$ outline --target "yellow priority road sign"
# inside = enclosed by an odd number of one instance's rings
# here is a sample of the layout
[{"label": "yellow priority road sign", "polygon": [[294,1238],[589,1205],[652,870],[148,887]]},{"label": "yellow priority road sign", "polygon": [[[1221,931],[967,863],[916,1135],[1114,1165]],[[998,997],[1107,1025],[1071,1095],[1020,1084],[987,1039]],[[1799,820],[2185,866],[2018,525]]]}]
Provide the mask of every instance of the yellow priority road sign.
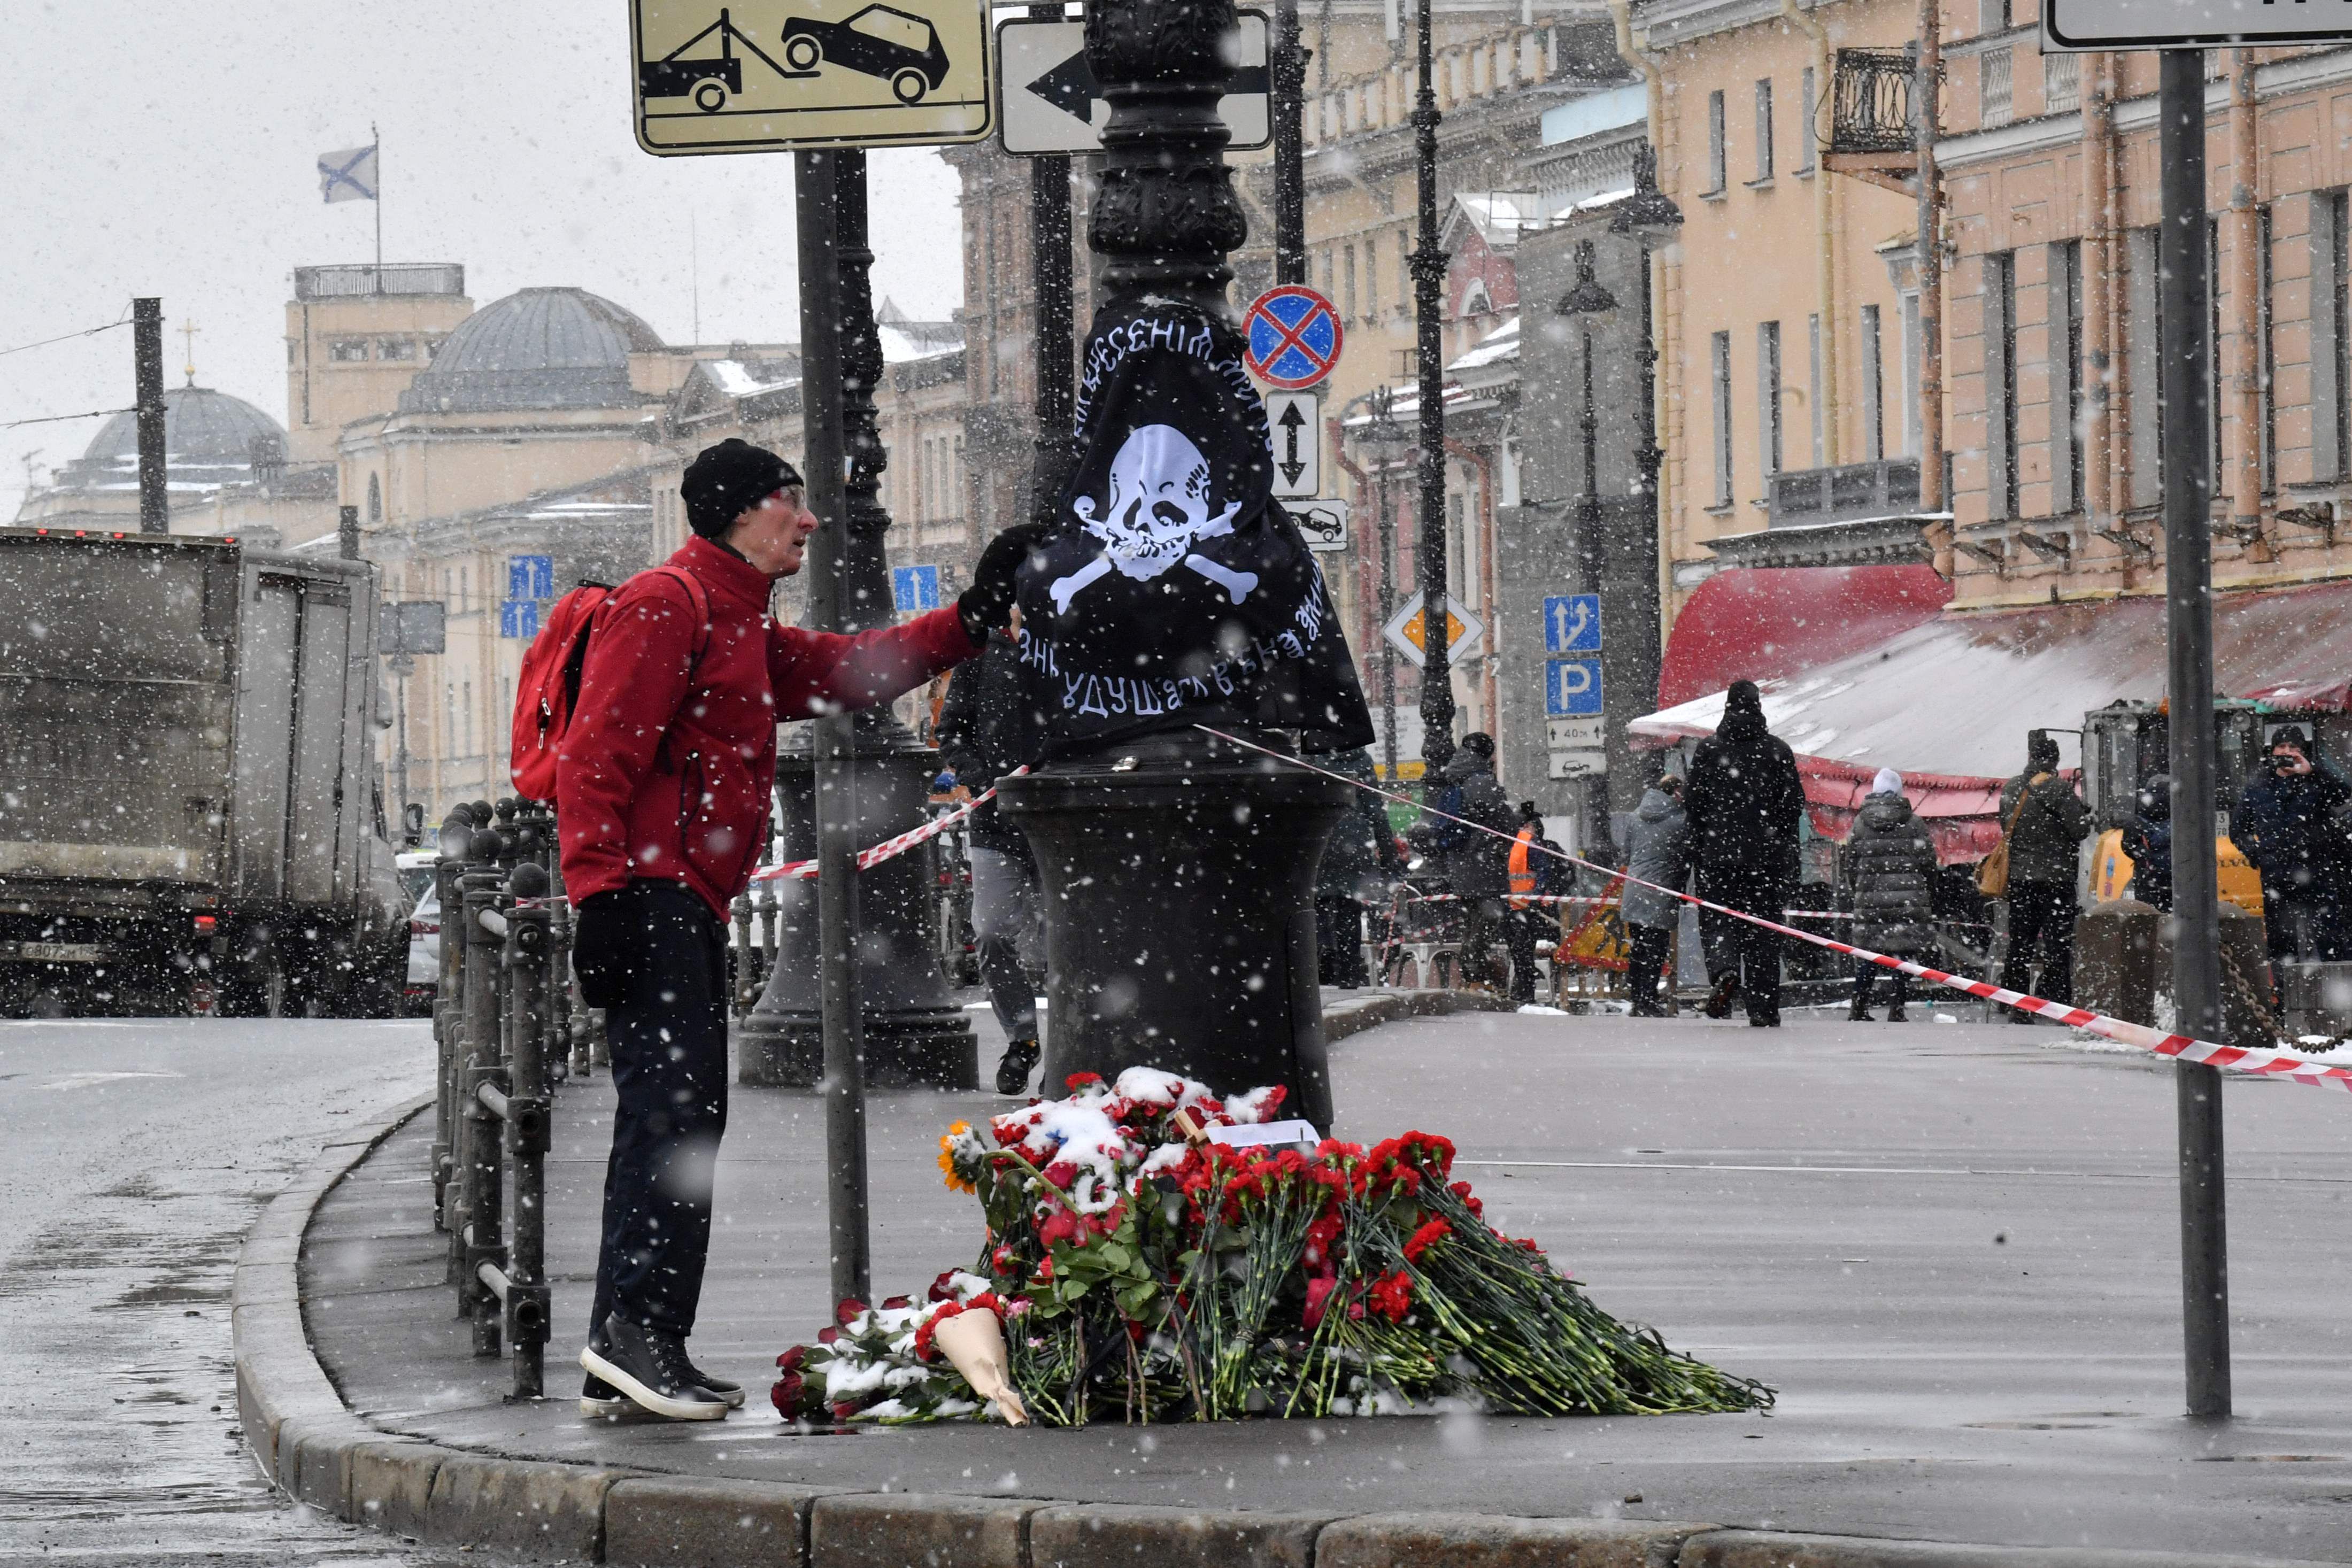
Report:
[{"label": "yellow priority road sign", "polygon": [[985,0],[632,0],[636,136],[646,152],[664,155],[750,152],[785,148],[949,143],[980,141],[992,133],[992,42]]}]

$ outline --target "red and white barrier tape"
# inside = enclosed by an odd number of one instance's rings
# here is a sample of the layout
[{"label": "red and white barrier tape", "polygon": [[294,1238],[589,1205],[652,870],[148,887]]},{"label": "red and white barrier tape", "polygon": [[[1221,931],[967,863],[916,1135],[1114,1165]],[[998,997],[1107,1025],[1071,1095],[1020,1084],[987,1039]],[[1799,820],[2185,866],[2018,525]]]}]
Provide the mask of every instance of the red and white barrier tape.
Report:
[{"label": "red and white barrier tape", "polygon": [[[2038,1014],[2122,1043],[2169,1057],[2238,1072],[2284,1079],[2300,1084],[2352,1092],[2352,1068],[2322,1064],[2286,1051],[2237,1048],[2173,1033],[1961,977],[1820,936],[1640,879],[1625,879],[1704,909],[1727,915],[1777,933],[2002,1005]],[[1406,805],[1418,804],[1411,800],[1203,725],[1194,727],[1234,744]],[[1626,873],[1538,843],[1531,847],[1572,864],[1614,878]],[[1517,837],[1424,805],[1423,810],[1510,842]]]},{"label": "red and white barrier tape", "polygon": [[[1621,901],[1596,895],[1552,895],[1504,893],[1486,896],[1507,900],[1515,904],[1542,903],[1569,904],[1612,905]],[[1850,912],[1791,910],[1784,912],[1789,918],[1806,918],[1851,921],[1857,917]],[[1409,904],[1464,902],[1465,895],[1449,894],[1411,895],[1403,901]],[[1645,882],[1638,885],[1650,886]]]},{"label": "red and white barrier tape", "polygon": [[[969,818],[980,806],[997,795],[997,786],[992,786],[979,796],[925,824],[858,852],[855,867],[862,871],[892,859],[941,833],[949,828]],[[812,880],[818,875],[818,862],[804,860],[763,868],[754,873],[751,880],[756,883],[785,879]],[[1007,777],[1024,777],[1031,769],[1024,765]]]}]

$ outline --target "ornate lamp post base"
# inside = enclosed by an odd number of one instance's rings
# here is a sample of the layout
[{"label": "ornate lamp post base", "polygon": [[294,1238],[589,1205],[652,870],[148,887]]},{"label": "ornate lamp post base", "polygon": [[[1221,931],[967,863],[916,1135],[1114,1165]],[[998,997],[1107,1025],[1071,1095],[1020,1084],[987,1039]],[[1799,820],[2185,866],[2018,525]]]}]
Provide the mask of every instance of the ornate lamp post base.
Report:
[{"label": "ornate lamp post base", "polygon": [[1030,837],[1046,898],[1050,999],[1043,1082],[1053,1094],[1071,1072],[1096,1071],[1109,1079],[1129,1066],[1153,1066],[1205,1081],[1221,1094],[1278,1082],[1290,1090],[1286,1108],[1328,1131],[1331,1103],[1319,1005],[1312,886],[1325,840],[1348,806],[1348,786],[1192,731],[1161,733],[1002,783],[1001,810]]},{"label": "ornate lamp post base", "polygon": [[[930,860],[910,853],[860,873],[856,988],[865,1040],[865,1082],[877,1088],[921,1083],[967,1091],[978,1087],[978,1046],[968,1018],[950,995],[931,951],[927,915]],[[740,1082],[755,1085],[812,1087],[824,1078],[817,891],[813,880],[781,883],[776,962],[756,1006],[737,1028]],[[856,841],[876,842],[921,820],[937,758],[893,724],[858,724]],[[777,790],[788,859],[814,855],[814,769],[804,740],[779,758]]]}]

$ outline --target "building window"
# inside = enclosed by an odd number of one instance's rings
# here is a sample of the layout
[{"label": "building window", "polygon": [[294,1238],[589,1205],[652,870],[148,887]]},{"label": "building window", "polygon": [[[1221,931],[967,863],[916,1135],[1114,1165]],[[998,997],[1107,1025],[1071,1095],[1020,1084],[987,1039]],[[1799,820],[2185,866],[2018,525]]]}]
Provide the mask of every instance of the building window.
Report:
[{"label": "building window", "polygon": [[1922,340],[1919,294],[1915,290],[1903,293],[1900,298],[1900,425],[1902,455],[1916,456],[1921,452],[1918,392],[1921,371]]},{"label": "building window", "polygon": [[2012,52],[2010,48],[1988,49],[1979,57],[1980,78],[1980,127],[1991,129],[2007,125],[2011,118],[2012,92]]},{"label": "building window", "polygon": [[1811,444],[1811,465],[1817,468],[1825,464],[1825,438],[1823,407],[1823,350],[1821,317],[1816,313],[1808,318],[1809,350],[1809,404]]},{"label": "building window", "polygon": [[1344,246],[1342,277],[1343,295],[1340,303],[1343,319],[1354,320],[1358,319],[1357,263],[1357,248],[1351,244]]},{"label": "building window", "polygon": [[2048,256],[2051,273],[2049,294],[2054,310],[2048,339],[2060,361],[2054,390],[2063,393],[2053,430],[2053,514],[2062,516],[2086,509],[2085,398],[2082,256],[2080,241],[2066,241],[2050,246]]},{"label": "building window", "polygon": [[2015,260],[2013,253],[1995,253],[1983,257],[1982,299],[1985,371],[1989,516],[1997,518],[2012,518],[2019,515]]},{"label": "building window", "polygon": [[1774,150],[1772,111],[1772,83],[1769,78],[1756,81],[1754,89],[1756,137],[1756,161],[1755,183],[1769,182],[1774,176]]},{"label": "building window", "polygon": [[2009,0],[1980,0],[1979,29],[1982,34],[1992,35],[2006,31],[2010,24],[2010,12]]},{"label": "building window", "polygon": [[459,710],[463,738],[462,754],[471,756],[474,745],[474,716],[471,705],[471,681],[462,683],[463,700]]},{"label": "building window", "polygon": [[1782,375],[1780,322],[1774,320],[1759,324],[1759,428],[1760,468],[1767,478],[1782,471],[1783,450]]},{"label": "building window", "polygon": [[2315,193],[2308,198],[2311,344],[2309,365],[2312,455],[2311,477],[2315,481],[2347,476],[2347,453],[2352,451],[2346,423],[2348,350],[2347,343],[2346,192]]},{"label": "building window", "polygon": [[331,361],[345,362],[366,361],[369,357],[369,345],[365,340],[333,340],[329,346],[329,357]]},{"label": "building window", "polygon": [[1397,235],[1398,279],[1398,308],[1401,314],[1411,312],[1415,296],[1411,257],[1412,247],[1405,234],[1401,230]]},{"label": "building window", "polygon": [[1859,344],[1864,461],[1879,462],[1884,459],[1884,385],[1880,308],[1874,304],[1861,307]]},{"label": "building window", "polygon": [[1733,463],[1731,351],[1729,331],[1718,331],[1712,334],[1713,440],[1715,466],[1714,506],[1728,506],[1733,498]]},{"label": "building window", "polygon": [[1800,108],[1801,113],[1798,162],[1792,166],[1792,174],[1810,175],[1814,172],[1817,133],[1816,118],[1816,81],[1813,67],[1805,67],[1801,73]]},{"label": "building window", "polygon": [[2044,75],[2044,109],[2046,113],[2058,114],[2076,111],[2080,106],[2080,54],[2072,52],[2045,54],[2042,57]]},{"label": "building window", "polygon": [[366,507],[367,520],[371,526],[380,524],[383,517],[380,476],[372,472],[369,476]]},{"label": "building window", "polygon": [[2160,503],[2164,465],[2160,439],[2160,413],[2164,392],[2158,306],[2157,229],[2153,226],[2128,231],[2126,236],[2126,381],[2128,391],[2126,428],[2129,443],[2128,507],[2150,508]]},{"label": "building window", "polygon": [[377,340],[377,356],[379,360],[388,361],[407,361],[415,359],[415,346],[413,340],[403,338],[386,338]]},{"label": "building window", "polygon": [[1378,247],[1376,235],[1367,235],[1363,243],[1364,319],[1369,323],[1377,322],[1379,316],[1378,282]]},{"label": "building window", "polygon": [[1724,92],[1719,89],[1709,92],[1707,102],[1707,174],[1708,183],[1702,194],[1716,195],[1723,193],[1727,185],[1726,101]]}]

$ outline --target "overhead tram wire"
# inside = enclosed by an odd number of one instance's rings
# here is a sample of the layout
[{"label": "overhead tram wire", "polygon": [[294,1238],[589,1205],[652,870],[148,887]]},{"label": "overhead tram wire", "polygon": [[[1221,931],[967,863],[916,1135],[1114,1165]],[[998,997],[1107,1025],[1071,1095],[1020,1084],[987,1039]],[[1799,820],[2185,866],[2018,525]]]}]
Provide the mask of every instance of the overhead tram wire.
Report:
[{"label": "overhead tram wire", "polygon": [[135,408],[125,407],[90,411],[69,414],[37,417],[0,423],[0,429],[11,429],[23,426],[51,423],[59,423],[136,412]]},{"label": "overhead tram wire", "polygon": [[130,318],[127,310],[124,316],[111,322],[0,350],[0,357],[5,357],[43,347],[92,336],[129,324]]}]

